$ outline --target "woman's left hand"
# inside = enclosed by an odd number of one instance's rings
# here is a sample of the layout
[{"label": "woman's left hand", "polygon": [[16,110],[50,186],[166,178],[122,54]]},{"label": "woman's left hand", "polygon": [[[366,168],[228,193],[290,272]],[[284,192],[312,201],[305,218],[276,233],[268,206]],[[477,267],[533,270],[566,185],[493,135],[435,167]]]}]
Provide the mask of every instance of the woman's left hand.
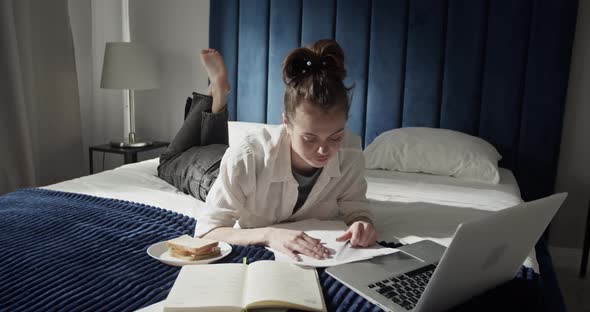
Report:
[{"label": "woman's left hand", "polygon": [[351,246],[354,247],[368,247],[376,243],[377,238],[377,234],[374,227],[370,222],[362,221],[357,221],[352,223],[346,232],[335,240],[339,241],[343,241],[350,240]]}]

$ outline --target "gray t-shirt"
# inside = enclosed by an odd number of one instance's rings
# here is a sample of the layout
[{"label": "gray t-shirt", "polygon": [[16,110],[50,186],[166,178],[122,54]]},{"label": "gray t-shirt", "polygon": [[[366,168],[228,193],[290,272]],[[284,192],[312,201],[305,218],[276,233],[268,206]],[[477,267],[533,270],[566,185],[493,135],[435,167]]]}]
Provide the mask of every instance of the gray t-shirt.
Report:
[{"label": "gray t-shirt", "polygon": [[299,184],[298,189],[298,197],[293,212],[297,211],[304,203],[311,191],[314,185],[322,170],[320,167],[312,176],[307,176],[301,175],[292,170],[292,172],[295,179]]}]

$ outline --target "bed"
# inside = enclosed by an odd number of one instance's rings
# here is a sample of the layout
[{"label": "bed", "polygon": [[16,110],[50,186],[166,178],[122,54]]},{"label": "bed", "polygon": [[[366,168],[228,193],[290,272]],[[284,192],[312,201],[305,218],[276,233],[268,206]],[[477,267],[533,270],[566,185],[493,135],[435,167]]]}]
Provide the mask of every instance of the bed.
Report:
[{"label": "bed", "polygon": [[[456,227],[461,221],[479,217],[491,212],[521,203],[520,191],[513,174],[508,169],[501,169],[500,184],[480,183],[427,174],[398,172],[379,170],[365,170],[368,186],[367,196],[370,200],[380,240],[383,245],[393,247],[425,239],[432,239],[444,245],[448,245]],[[43,187],[47,190],[79,194],[101,198],[116,199],[117,204],[138,203],[149,209],[162,208],[169,213],[194,218],[204,203],[180,191],[157,177],[158,159],[150,159],[139,163],[127,165],[108,171]],[[505,285],[494,291],[505,296],[511,291],[518,290],[517,308],[539,308],[544,302],[536,297],[542,284],[539,274],[539,268],[533,250],[512,284]],[[320,273],[327,305],[330,310],[351,311],[379,310],[375,307],[324,273]],[[167,268],[168,284],[162,288],[162,293],[151,298],[143,298],[141,306],[131,302],[136,296],[127,299],[134,309],[147,304],[141,311],[158,311],[176,273],[177,268]],[[252,261],[274,258],[266,249],[256,248],[239,248],[222,261],[227,262],[239,262],[244,254]],[[252,123],[230,122],[230,141],[238,140],[250,130],[265,125]],[[492,299],[483,296],[455,309],[459,311],[477,308],[496,309]],[[166,267],[145,255],[146,244],[134,247],[134,252],[140,253],[153,266]],[[183,231],[190,233],[193,222],[184,222]]]},{"label": "bed", "polygon": [[[245,122],[244,127],[256,127],[256,123],[280,123],[282,85],[279,70],[283,57],[290,49],[321,38],[336,38],[347,52],[348,84],[356,84],[347,129],[359,135],[366,147],[380,134],[391,129],[416,126],[451,129],[480,137],[494,145],[503,156],[500,183],[493,186],[461,182],[451,178],[419,174],[367,171],[368,191],[382,244],[393,247],[427,237],[446,245],[459,222],[519,203],[549,195],[553,192],[561,133],[562,116],[578,1],[449,0],[387,1],[326,0],[322,1],[217,0],[211,2],[210,46],[222,52],[230,70],[230,85],[235,87],[227,102],[231,119]],[[5,249],[0,254],[0,310],[131,311],[151,306],[165,299],[178,273],[177,268],[164,265],[148,257],[145,250],[151,243],[192,232],[196,221],[194,217],[202,204],[155,177],[157,160],[153,159],[112,170],[40,188],[20,190],[0,197],[0,242]],[[494,311],[503,310],[566,311],[544,238],[540,239],[514,280],[453,309],[459,311]],[[320,278],[328,308],[332,311],[379,311],[375,307],[321,271]],[[263,247],[236,247],[223,262],[240,262],[243,256],[252,260],[273,259],[274,255]]]},{"label": "bed", "polygon": [[[193,232],[197,213],[203,208],[204,203],[180,191],[157,177],[158,158],[35,189],[25,189],[0,197],[0,219],[3,243],[12,243],[0,258],[10,269],[0,270],[0,276],[9,282],[2,285],[0,306],[16,310],[33,310],[42,307],[69,310],[126,310],[159,311],[162,304],[178,273],[178,268],[162,264],[146,255],[146,248],[154,242]],[[447,246],[459,222],[520,203],[522,199],[514,175],[508,169],[501,169],[500,182],[496,184],[465,181],[452,177],[378,170],[365,170],[368,186],[367,196],[370,200],[381,244],[392,248],[427,238]],[[498,298],[511,301],[515,310],[545,307],[547,301],[540,295],[546,288],[533,250],[514,280],[455,309],[459,311],[498,309]],[[320,270],[320,277],[329,311],[375,311],[380,310]],[[235,247],[234,251],[222,262],[240,262],[245,255],[250,261],[275,258],[271,252],[261,247]],[[230,122],[230,144],[240,139],[251,130],[266,125],[246,122]]]}]

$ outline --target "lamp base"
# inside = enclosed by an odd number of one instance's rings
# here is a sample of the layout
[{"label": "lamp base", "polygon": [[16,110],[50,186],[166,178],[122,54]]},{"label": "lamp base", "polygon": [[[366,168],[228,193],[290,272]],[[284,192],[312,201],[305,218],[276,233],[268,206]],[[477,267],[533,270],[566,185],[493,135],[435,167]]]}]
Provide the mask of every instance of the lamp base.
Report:
[{"label": "lamp base", "polygon": [[139,142],[119,141],[111,141],[110,144],[112,147],[127,148],[135,148],[149,146],[153,144],[151,141]]}]

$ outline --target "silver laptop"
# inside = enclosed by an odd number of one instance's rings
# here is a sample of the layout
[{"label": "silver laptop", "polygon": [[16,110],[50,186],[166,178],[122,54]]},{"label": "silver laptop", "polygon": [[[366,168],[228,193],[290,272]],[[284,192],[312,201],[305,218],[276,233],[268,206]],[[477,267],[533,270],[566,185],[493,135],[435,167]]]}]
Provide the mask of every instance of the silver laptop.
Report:
[{"label": "silver laptop", "polygon": [[498,211],[479,219],[459,224],[449,248],[428,240],[404,246],[397,253],[368,260],[340,265],[328,268],[326,272],[370,301],[387,311],[439,311],[447,309],[504,282],[511,280],[519,270],[527,256],[567,196],[566,192]]}]

